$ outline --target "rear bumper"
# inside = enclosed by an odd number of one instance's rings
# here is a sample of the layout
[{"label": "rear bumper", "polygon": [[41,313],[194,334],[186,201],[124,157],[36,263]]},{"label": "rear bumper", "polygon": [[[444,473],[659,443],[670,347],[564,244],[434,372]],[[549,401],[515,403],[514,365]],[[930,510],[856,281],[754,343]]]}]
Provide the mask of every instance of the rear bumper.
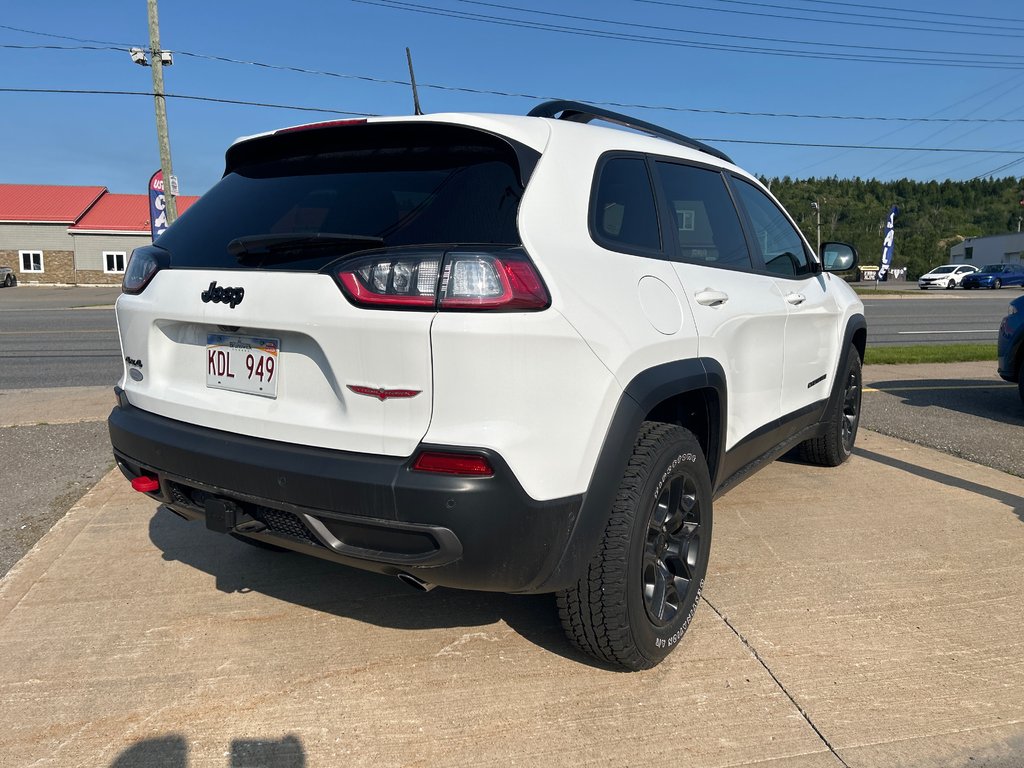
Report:
[{"label": "rear bumper", "polygon": [[583,496],[539,502],[527,495],[503,459],[491,450],[471,451],[487,457],[496,473],[490,478],[455,476],[412,471],[412,458],[388,457],[304,447],[213,430],[158,416],[131,406],[123,399],[107,420],[117,465],[130,480],[143,474],[158,479],[161,486],[149,495],[186,519],[206,519],[209,528],[245,535],[318,557],[385,574],[409,573],[431,584],[467,589],[513,592],[551,591],[551,575],[557,570],[577,522]]}]

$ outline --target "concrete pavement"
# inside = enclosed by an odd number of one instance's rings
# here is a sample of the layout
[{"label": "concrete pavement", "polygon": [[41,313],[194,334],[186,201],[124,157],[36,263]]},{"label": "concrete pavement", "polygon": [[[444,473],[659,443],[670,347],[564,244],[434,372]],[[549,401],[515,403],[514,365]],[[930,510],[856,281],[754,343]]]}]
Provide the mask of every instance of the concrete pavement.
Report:
[{"label": "concrete pavement", "polygon": [[717,501],[714,544],[704,603],[680,648],[658,669],[634,675],[608,671],[573,653],[561,636],[551,599],[445,591],[417,594],[393,580],[290,554],[266,553],[158,511],[148,498],[134,493],[116,471],[99,482],[0,583],[0,763],[22,766],[322,766],[632,765],[817,767],[850,766],[1020,766],[1024,759],[1024,479],[865,430],[852,461],[834,471],[780,460]]}]

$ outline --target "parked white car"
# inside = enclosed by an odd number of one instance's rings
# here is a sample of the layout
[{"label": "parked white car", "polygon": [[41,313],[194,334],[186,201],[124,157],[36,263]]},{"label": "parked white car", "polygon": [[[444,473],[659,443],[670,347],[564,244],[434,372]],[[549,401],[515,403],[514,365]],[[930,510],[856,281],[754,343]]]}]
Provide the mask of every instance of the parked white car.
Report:
[{"label": "parked white car", "polygon": [[16,276],[11,268],[4,266],[0,266],[0,286],[7,287],[11,287],[17,284],[17,280]]},{"label": "parked white car", "polygon": [[[225,176],[152,245],[134,250],[116,308],[125,367],[109,424],[116,461],[133,486],[176,514],[259,545],[288,549],[392,576],[422,590],[437,586],[521,593],[556,593],[559,616],[572,643],[601,660],[634,670],[654,666],[679,643],[698,605],[710,554],[713,498],[793,447],[812,463],[835,467],[850,457],[858,428],[866,328],[862,303],[837,272],[854,268],[857,254],[849,244],[825,243],[816,255],[789,215],[757,179],[712,147],[641,121],[574,102],[552,102],[525,116],[454,114],[348,120],[288,128],[238,141],[228,150]],[[638,132],[588,124],[595,120],[632,127]]]},{"label": "parked white car", "polygon": [[921,276],[918,281],[919,288],[923,290],[933,287],[951,289],[961,285],[963,278],[967,275],[979,271],[976,266],[961,264],[948,264],[936,268]]}]

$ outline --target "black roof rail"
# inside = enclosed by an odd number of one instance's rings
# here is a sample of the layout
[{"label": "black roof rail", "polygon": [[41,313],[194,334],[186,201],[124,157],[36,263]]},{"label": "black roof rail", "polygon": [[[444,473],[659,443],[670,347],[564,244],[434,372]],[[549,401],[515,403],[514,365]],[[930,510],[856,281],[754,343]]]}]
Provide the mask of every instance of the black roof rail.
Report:
[{"label": "black roof rail", "polygon": [[731,158],[724,153],[702,142],[653,124],[622,114],[574,101],[564,100],[554,100],[541,103],[529,112],[527,116],[553,118],[582,123],[588,123],[594,120],[600,120],[640,131],[711,155],[732,164]]}]

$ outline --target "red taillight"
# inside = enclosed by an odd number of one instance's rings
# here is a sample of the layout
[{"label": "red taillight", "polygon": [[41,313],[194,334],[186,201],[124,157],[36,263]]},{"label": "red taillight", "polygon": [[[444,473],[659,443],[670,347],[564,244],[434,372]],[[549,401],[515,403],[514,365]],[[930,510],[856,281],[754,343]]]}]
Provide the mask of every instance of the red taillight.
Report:
[{"label": "red taillight", "polygon": [[155,478],[143,475],[132,479],[131,485],[135,491],[146,493],[150,493],[158,491],[160,487],[159,481]]},{"label": "red taillight", "polygon": [[357,119],[346,119],[294,126],[281,129],[274,131],[275,135],[325,128],[353,125],[359,125],[368,123],[365,118],[359,118]]},{"label": "red taillight", "polygon": [[[530,261],[509,259],[473,254],[468,254],[446,263],[446,269],[442,281],[440,303],[441,308],[464,309],[543,309],[549,304],[549,298],[541,280]],[[468,279],[460,275],[460,271],[469,273]]]},{"label": "red taillight", "polygon": [[443,254],[432,252],[420,254],[381,254],[347,263],[335,275],[347,297],[355,304],[369,307],[388,308],[472,310],[536,310],[546,308],[550,303],[550,297],[537,271],[525,253],[519,249],[493,253],[453,251]]},{"label": "red taillight", "polygon": [[415,461],[412,468],[417,471],[448,474],[485,477],[493,476],[494,471],[486,457],[475,455],[462,454],[429,451],[420,454]]}]

